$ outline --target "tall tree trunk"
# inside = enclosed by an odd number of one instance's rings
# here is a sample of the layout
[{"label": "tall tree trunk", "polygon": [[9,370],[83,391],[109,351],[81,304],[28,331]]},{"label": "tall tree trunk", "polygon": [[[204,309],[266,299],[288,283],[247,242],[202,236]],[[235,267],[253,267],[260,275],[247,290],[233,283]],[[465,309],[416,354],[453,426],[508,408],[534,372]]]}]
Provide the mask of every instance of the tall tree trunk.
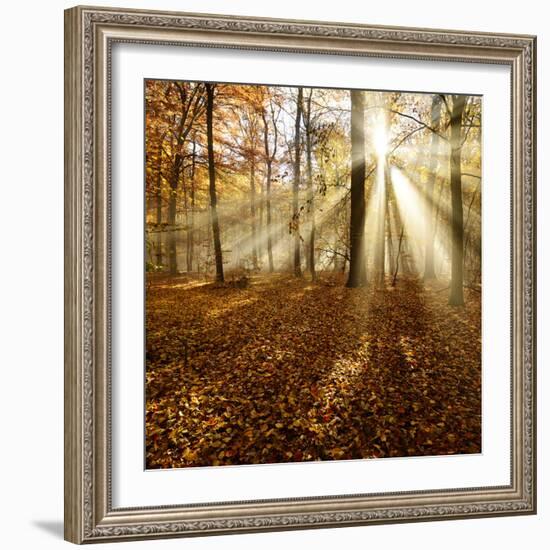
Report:
[{"label": "tall tree trunk", "polygon": [[251,225],[252,251],[252,259],[253,267],[256,271],[258,268],[258,246],[256,216],[256,197],[255,174],[255,159],[252,157],[250,161],[250,203]]},{"label": "tall tree trunk", "polygon": [[435,94],[432,99],[431,112],[431,125],[434,131],[431,136],[429,168],[428,178],[426,184],[426,196],[428,209],[426,222],[425,251],[424,281],[436,278],[434,263],[434,247],[435,241],[434,192],[436,177],[440,163],[438,159],[440,151],[440,145],[441,141],[438,135],[435,131],[439,131],[440,127],[441,113],[441,97]]},{"label": "tall tree trunk", "polygon": [[386,218],[389,172],[389,166],[386,157],[378,159],[378,162],[383,162],[383,169],[378,171],[378,178],[377,182],[378,190],[378,218],[377,236],[375,254],[375,263],[376,281],[378,285],[383,285],[385,281],[386,233]]},{"label": "tall tree trunk", "polygon": [[[185,118],[182,112],[177,129],[175,140],[175,147],[176,153],[174,159],[170,181],[170,192],[168,204],[168,255],[169,273],[174,274],[178,273],[177,254],[177,233],[176,220],[177,198],[179,182],[183,163],[183,158],[182,149],[184,141]],[[182,104],[185,104],[184,96],[182,91]]]},{"label": "tall tree trunk", "polygon": [[342,246],[340,240],[340,236],[338,232],[339,221],[337,212],[335,212],[333,216],[332,224],[331,224],[334,229],[333,242],[332,247],[334,251],[332,258],[332,270],[335,272],[345,272],[345,268],[344,270],[341,265],[345,264],[345,257],[349,254],[349,250],[346,249],[346,245]]},{"label": "tall tree trunk", "polygon": [[270,152],[269,141],[269,129],[265,109],[262,112],[264,149],[266,168],[265,202],[266,212],[267,249],[268,259],[268,268],[270,273],[274,272],[273,251],[272,230],[271,192],[272,166],[277,150],[277,146],[278,132],[272,109],[273,133],[273,150]]},{"label": "tall tree trunk", "polygon": [[[386,242],[386,215],[390,184],[390,169],[387,152],[384,147],[384,151],[377,151],[377,162],[380,166],[377,170],[378,202],[378,224],[377,239],[375,247],[375,265],[376,281],[378,285],[384,286],[385,282]],[[382,122],[384,130],[384,136],[387,140],[389,125],[389,110],[391,107],[391,99],[383,96],[380,98],[383,107],[382,112]]]},{"label": "tall tree trunk", "polygon": [[187,236],[186,258],[187,270],[188,272],[192,272],[193,268],[194,238],[194,219],[195,197],[195,163],[196,145],[194,140],[192,146],[192,159],[189,188],[189,195],[190,209],[186,204],[186,214]]},{"label": "tall tree trunk", "polygon": [[474,232],[470,226],[471,211],[478,192],[481,181],[480,179],[472,195],[469,204],[464,225],[464,247],[465,255],[469,257],[470,271],[471,273],[471,266],[474,262],[477,264],[476,260],[481,258],[481,244],[480,240],[481,234],[474,244],[472,235]]},{"label": "tall tree trunk", "polygon": [[157,173],[155,194],[156,202],[156,228],[157,232],[156,237],[156,264],[158,267],[162,266],[162,233],[161,229],[162,223],[162,195],[161,191],[162,183],[162,159],[163,143],[165,135],[164,133],[160,140],[158,149],[157,160]]},{"label": "tall tree trunk", "polygon": [[212,244],[213,240],[212,227],[212,213],[211,208],[208,208],[208,219],[206,229],[206,239],[207,245],[206,249],[205,266],[205,279],[207,274],[211,272],[212,262],[211,263],[212,255]]},{"label": "tall tree trunk", "polygon": [[190,238],[189,231],[190,224],[189,223],[190,216],[189,207],[189,192],[188,185],[187,181],[184,176],[186,174],[182,170],[182,176],[183,182],[182,186],[183,192],[183,203],[185,215],[185,235],[186,239],[185,246],[185,253],[186,271],[189,272],[190,271],[189,264],[189,242]]},{"label": "tall tree trunk", "polygon": [[315,211],[312,166],[312,146],[311,109],[312,91],[311,89],[307,101],[306,124],[306,158],[307,180],[307,191],[308,213],[309,231],[307,253],[307,268],[311,275],[313,282],[316,278],[315,265]]},{"label": "tall tree trunk", "polygon": [[219,224],[217,208],[216,181],[215,180],[215,163],[213,145],[213,120],[214,102],[215,84],[206,84],[207,98],[206,119],[207,125],[207,140],[208,162],[209,186],[210,208],[215,259],[216,277],[216,282],[224,282],[223,263]]},{"label": "tall tree trunk", "polygon": [[388,242],[388,264],[390,276],[394,273],[395,269],[395,263],[394,248],[393,235],[391,223],[392,221],[390,205],[391,191],[393,191],[389,188],[391,184],[390,182],[391,178],[388,177],[387,185],[388,185],[387,197],[386,206],[386,223]]},{"label": "tall tree trunk", "polygon": [[362,287],[367,283],[365,260],[365,237],[364,233],[365,227],[365,147],[364,124],[364,96],[362,91],[351,90],[351,151],[352,161],[350,198],[351,202],[350,229],[349,235],[350,243],[350,265],[349,274],[346,286],[351,288]]},{"label": "tall tree trunk", "polygon": [[298,91],[295,124],[295,146],[294,169],[293,190],[292,211],[294,231],[294,274],[297,278],[302,276],[300,250],[300,225],[298,204],[300,180],[301,180],[300,166],[301,162],[300,123],[302,115],[303,89],[300,87]]},{"label": "tall tree trunk", "polygon": [[264,255],[263,248],[265,241],[265,231],[266,229],[264,220],[265,212],[265,194],[264,181],[260,177],[259,181],[260,189],[259,214],[259,218],[257,230],[258,238],[257,252],[260,265],[261,266],[263,257]]},{"label": "tall tree trunk", "polygon": [[272,231],[272,223],[271,200],[271,188],[272,168],[272,164],[271,160],[267,160],[266,181],[266,214],[267,236],[267,242],[268,264],[269,272],[273,273],[274,269],[273,254]]},{"label": "tall tree trunk", "polygon": [[449,304],[455,306],[464,305],[463,288],[463,272],[464,256],[463,241],[464,237],[461,171],[461,154],[462,150],[461,137],[462,119],[465,106],[466,96],[454,94],[451,118],[451,144],[450,167],[451,204],[452,216],[451,230],[452,240],[451,285]]},{"label": "tall tree trunk", "polygon": [[177,237],[176,216],[177,198],[179,179],[182,160],[180,153],[176,154],[171,180],[170,178],[170,192],[168,204],[168,224],[169,228],[168,239],[168,249],[169,271],[172,275],[178,273],[177,256]]},{"label": "tall tree trunk", "polygon": [[177,273],[178,269],[177,260],[177,236],[176,217],[177,195],[182,168],[184,155],[183,150],[187,137],[193,126],[194,121],[203,113],[204,97],[202,85],[193,88],[187,84],[177,82],[173,84],[179,92],[181,104],[181,112],[172,117],[173,125],[177,123],[176,130],[172,133],[171,149],[175,154],[171,173],[169,179],[170,194],[168,204],[168,264],[170,273]]},{"label": "tall tree trunk", "polygon": [[[439,227],[439,223],[442,199],[443,192],[446,188],[443,182],[440,185],[439,190],[435,204],[434,225],[434,241],[436,238],[438,233]],[[435,272],[440,272],[440,270],[436,268]],[[447,162],[444,166],[448,166]]]}]

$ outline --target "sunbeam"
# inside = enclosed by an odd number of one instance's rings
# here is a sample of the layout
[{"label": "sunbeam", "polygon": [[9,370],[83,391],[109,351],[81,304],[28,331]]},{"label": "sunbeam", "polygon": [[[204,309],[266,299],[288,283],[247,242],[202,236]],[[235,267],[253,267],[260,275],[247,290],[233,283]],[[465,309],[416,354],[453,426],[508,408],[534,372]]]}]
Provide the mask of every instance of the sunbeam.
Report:
[{"label": "sunbeam", "polygon": [[146,468],[175,468],[476,453],[481,451],[481,249],[482,197],[481,98],[460,95],[158,80],[147,79],[145,87],[145,247],[146,379],[145,448]]},{"label": "sunbeam", "polygon": [[[417,271],[421,273],[424,265],[425,257],[425,240],[430,217],[435,215],[423,195],[404,173],[396,167],[392,167],[390,171],[391,175],[391,183],[395,191],[394,195],[402,222],[404,226],[404,232],[408,249]],[[448,260],[445,254],[444,237],[442,239],[441,230],[434,237],[434,260],[440,271],[446,271]]]}]

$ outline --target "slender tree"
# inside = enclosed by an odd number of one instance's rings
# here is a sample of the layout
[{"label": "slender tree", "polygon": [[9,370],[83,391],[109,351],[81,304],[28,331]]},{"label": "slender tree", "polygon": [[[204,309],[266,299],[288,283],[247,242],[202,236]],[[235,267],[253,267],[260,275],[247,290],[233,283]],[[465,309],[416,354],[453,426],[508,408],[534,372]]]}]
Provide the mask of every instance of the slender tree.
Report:
[{"label": "slender tree", "polygon": [[171,175],[169,182],[168,215],[169,234],[168,232],[168,266],[170,274],[176,274],[178,270],[177,259],[177,248],[176,243],[177,237],[176,216],[178,189],[179,185],[181,168],[183,160],[183,156],[180,151],[181,147],[181,139],[183,123],[183,116],[177,130],[177,135],[175,141],[175,146],[178,151],[174,158]]},{"label": "slender tree", "polygon": [[258,269],[258,245],[257,230],[256,207],[256,182],[255,184],[256,176],[256,162],[254,153],[252,153],[250,159],[249,186],[250,184],[250,207],[251,221],[252,261],[254,269]]},{"label": "slender tree", "polygon": [[365,261],[365,178],[365,148],[364,119],[364,96],[362,91],[351,90],[351,157],[352,162],[351,175],[351,191],[350,195],[351,205],[350,228],[349,234],[350,246],[350,265],[349,274],[346,286],[352,288],[364,286],[367,281]]},{"label": "slender tree", "polygon": [[216,181],[216,173],[213,142],[213,116],[215,105],[215,99],[216,85],[208,83],[206,86],[207,100],[206,115],[207,137],[208,166],[209,184],[210,210],[215,259],[216,275],[216,282],[224,282],[223,262],[217,206]]},{"label": "slender tree", "polygon": [[270,124],[268,123],[265,104],[262,111],[264,150],[264,155],[266,167],[266,215],[267,237],[268,268],[270,273],[274,272],[273,249],[272,222],[272,187],[273,163],[277,153],[278,143],[278,126],[277,124],[278,114],[276,115],[273,101],[270,97],[269,102],[269,106],[271,118],[271,124],[273,131],[273,144],[270,150],[269,137]]},{"label": "slender tree", "polygon": [[378,191],[377,196],[377,230],[375,248],[375,265],[376,283],[382,287],[385,282],[386,238],[386,232],[387,208],[389,195],[390,181],[390,168],[388,156],[385,142],[387,138],[389,127],[389,114],[392,103],[391,99],[383,94],[378,94],[380,103],[383,107],[380,113],[381,123],[380,136],[377,138],[382,142],[377,144],[377,179],[376,183]]},{"label": "slender tree", "polygon": [[462,149],[462,120],[467,96],[461,95],[452,95],[452,108],[450,126],[451,137],[450,172],[451,202],[451,229],[452,249],[451,272],[451,286],[449,300],[449,304],[455,306],[464,305],[463,286],[463,280],[464,248],[463,244],[464,236],[463,213],[462,186],[461,161]]},{"label": "slender tree", "polygon": [[297,95],[296,108],[294,144],[294,175],[293,184],[292,211],[294,230],[294,275],[297,277],[302,277],[300,249],[300,215],[298,205],[300,181],[301,181],[301,131],[300,133],[303,104],[303,88],[299,87]]},{"label": "slender tree", "polygon": [[394,247],[392,226],[391,207],[393,196],[393,190],[391,176],[391,171],[388,164],[388,168],[386,178],[386,206],[385,210],[386,228],[387,238],[388,262],[389,272],[391,276],[395,271],[395,264]]},{"label": "slender tree", "polygon": [[191,160],[190,183],[190,208],[187,232],[187,269],[189,273],[193,270],[194,250],[195,226],[194,220],[195,210],[196,186],[195,178],[196,176],[196,142],[193,138],[192,145]]},{"label": "slender tree", "polygon": [[386,227],[389,180],[389,164],[385,155],[378,157],[377,161],[383,165],[378,169],[377,186],[378,186],[377,201],[377,226],[375,248],[375,265],[376,283],[382,286],[385,281],[386,236]]},{"label": "slender tree", "polygon": [[157,153],[156,178],[155,189],[156,223],[156,264],[157,268],[161,266],[163,262],[162,247],[162,233],[161,229],[162,225],[162,171],[163,149],[164,140],[166,135],[165,131],[161,136],[159,141]]},{"label": "slender tree", "polygon": [[425,252],[424,280],[428,280],[436,278],[434,263],[435,225],[434,191],[437,173],[440,165],[438,157],[439,157],[441,140],[438,133],[440,129],[442,100],[440,95],[434,95],[432,99],[431,110],[431,125],[432,129],[429,156],[429,171],[426,184],[426,200],[428,209],[426,223]]},{"label": "slender tree", "polygon": [[[237,119],[237,123],[242,137],[242,142],[239,148],[248,168],[249,202],[250,215],[251,247],[252,266],[255,270],[259,270],[259,258],[261,254],[260,245],[262,229],[263,207],[263,186],[260,182],[260,198],[258,202],[257,183],[257,164],[258,150],[260,143],[260,99],[258,90],[254,89],[243,95],[243,108]],[[258,205],[260,215],[258,216]]]},{"label": "slender tree", "polygon": [[312,163],[313,145],[312,104],[313,89],[310,89],[306,102],[306,108],[304,112],[305,141],[306,149],[307,192],[307,200],[308,222],[309,227],[307,249],[307,268],[311,275],[313,282],[316,278],[315,265],[315,210]]},{"label": "slender tree", "polygon": [[172,137],[174,154],[171,176],[169,183],[168,218],[169,230],[168,247],[169,271],[173,274],[178,272],[177,257],[177,235],[176,218],[179,183],[181,178],[185,153],[186,140],[195,122],[204,111],[204,88],[200,83],[192,86],[187,83],[176,82],[172,86],[171,82],[166,91],[166,96],[170,95],[172,89],[176,90],[179,98],[178,121]]}]

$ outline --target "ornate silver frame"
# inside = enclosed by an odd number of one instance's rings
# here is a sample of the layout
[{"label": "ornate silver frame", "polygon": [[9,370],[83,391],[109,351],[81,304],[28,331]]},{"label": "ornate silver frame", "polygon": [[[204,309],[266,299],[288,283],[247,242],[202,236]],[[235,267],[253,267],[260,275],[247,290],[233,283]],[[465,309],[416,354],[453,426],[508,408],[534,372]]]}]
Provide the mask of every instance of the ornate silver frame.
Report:
[{"label": "ornate silver frame", "polygon": [[[372,524],[536,513],[535,394],[535,271],[535,167],[536,37],[358,25],[100,8],[76,7],[65,11],[65,461],[65,539],[76,543]],[[111,504],[110,452],[109,287],[109,122],[110,50],[115,41],[225,47],[271,51],[288,51],[505,64],[512,69],[512,305],[512,453],[510,486],[294,499],[187,506],[114,509]]]}]

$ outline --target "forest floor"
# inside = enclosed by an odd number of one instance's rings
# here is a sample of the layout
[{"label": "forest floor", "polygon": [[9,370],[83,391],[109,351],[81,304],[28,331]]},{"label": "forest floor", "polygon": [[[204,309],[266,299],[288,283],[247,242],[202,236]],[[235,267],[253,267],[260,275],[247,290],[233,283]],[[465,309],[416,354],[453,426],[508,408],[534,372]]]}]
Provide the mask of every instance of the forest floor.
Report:
[{"label": "forest floor", "polygon": [[280,275],[253,277],[249,288],[239,289],[181,277],[155,276],[149,279],[147,294],[146,415],[146,468],[293,462],[297,461],[475,453],[481,453],[481,293],[465,288],[466,307],[448,307],[448,283],[436,281],[427,285],[416,279],[398,280],[396,287],[347,289],[341,276],[323,275],[317,282]]}]

